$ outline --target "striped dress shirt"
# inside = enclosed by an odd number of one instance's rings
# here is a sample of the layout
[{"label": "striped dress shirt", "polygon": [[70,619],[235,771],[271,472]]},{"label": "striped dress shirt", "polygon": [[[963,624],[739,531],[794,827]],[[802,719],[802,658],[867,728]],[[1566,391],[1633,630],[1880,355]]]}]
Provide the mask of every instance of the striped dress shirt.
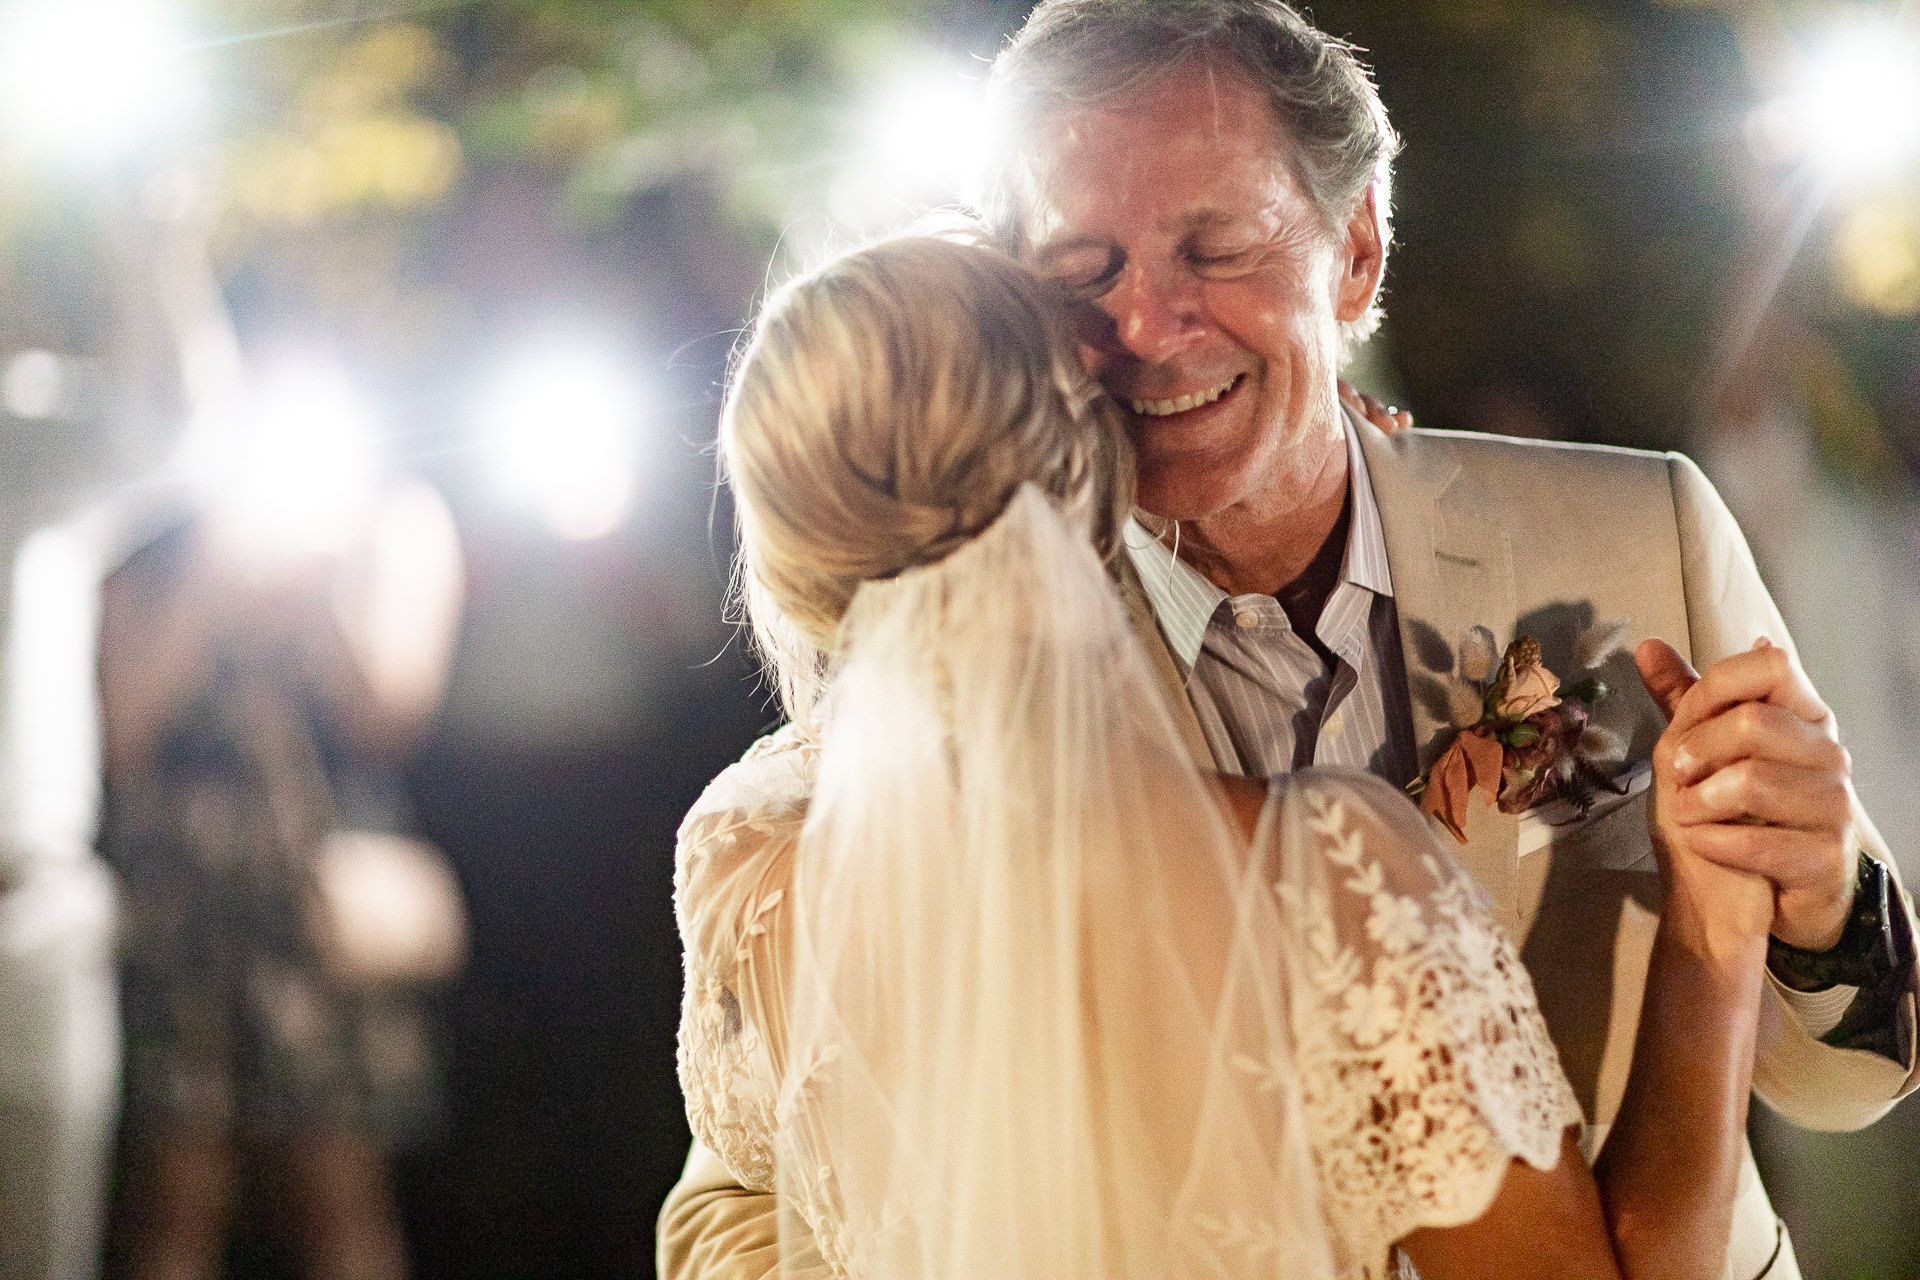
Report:
[{"label": "striped dress shirt", "polygon": [[1406,678],[1383,529],[1357,435],[1348,427],[1351,515],[1341,577],[1317,624],[1317,637],[1336,660],[1330,664],[1295,630],[1275,595],[1229,595],[1185,562],[1135,520],[1126,528],[1126,548],[1168,644],[1187,679],[1189,696],[1218,768],[1233,775],[1271,777],[1313,764],[1365,769],[1401,786],[1418,771]]}]

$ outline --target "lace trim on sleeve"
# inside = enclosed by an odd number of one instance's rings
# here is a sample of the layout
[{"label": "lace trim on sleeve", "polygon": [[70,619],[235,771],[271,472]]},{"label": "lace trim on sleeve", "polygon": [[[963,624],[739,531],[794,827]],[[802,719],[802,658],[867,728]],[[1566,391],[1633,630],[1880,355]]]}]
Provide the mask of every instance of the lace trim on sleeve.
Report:
[{"label": "lace trim on sleeve", "polygon": [[1306,1121],[1329,1217],[1355,1257],[1384,1273],[1391,1245],[1419,1227],[1462,1225],[1486,1212],[1513,1157],[1545,1170],[1558,1162],[1564,1130],[1582,1118],[1514,947],[1493,922],[1480,893],[1393,789],[1371,778],[1298,777],[1286,790],[1287,868],[1274,888],[1299,940],[1293,1011]]}]

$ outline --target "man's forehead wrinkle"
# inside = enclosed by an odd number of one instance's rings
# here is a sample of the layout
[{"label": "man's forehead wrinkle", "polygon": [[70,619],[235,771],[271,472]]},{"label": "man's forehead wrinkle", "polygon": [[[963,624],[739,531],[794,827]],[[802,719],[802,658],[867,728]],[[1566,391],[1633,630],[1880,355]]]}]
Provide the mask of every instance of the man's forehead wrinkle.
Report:
[{"label": "man's forehead wrinkle", "polygon": [[1267,210],[1259,210],[1251,219],[1245,212],[1235,213],[1213,207],[1204,207],[1192,211],[1186,219],[1189,228],[1198,231],[1213,230],[1248,221],[1265,221]]},{"label": "man's forehead wrinkle", "polygon": [[1301,218],[1300,196],[1310,196],[1291,161],[1285,132],[1264,92],[1236,70],[1209,57],[1188,62],[1184,76],[1165,75],[1143,90],[1062,111],[1029,136],[1025,157],[1031,178],[1025,250],[1037,260],[1114,246],[1116,235],[1126,240],[1129,254],[1162,252],[1198,233],[1243,227],[1271,242]]},{"label": "man's forehead wrinkle", "polygon": [[1207,82],[1211,111],[1213,136],[1217,141],[1226,130],[1218,70],[1213,58],[1208,58],[1205,63]]}]

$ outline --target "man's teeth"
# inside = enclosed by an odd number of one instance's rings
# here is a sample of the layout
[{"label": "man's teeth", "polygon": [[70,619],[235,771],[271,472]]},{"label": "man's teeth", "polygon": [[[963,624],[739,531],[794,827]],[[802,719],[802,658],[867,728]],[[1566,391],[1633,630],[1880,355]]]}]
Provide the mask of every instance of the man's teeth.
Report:
[{"label": "man's teeth", "polygon": [[1128,401],[1134,414],[1146,416],[1166,416],[1187,411],[1215,401],[1232,389],[1237,381],[1237,377],[1212,389],[1165,400],[1147,400],[1135,399]]}]

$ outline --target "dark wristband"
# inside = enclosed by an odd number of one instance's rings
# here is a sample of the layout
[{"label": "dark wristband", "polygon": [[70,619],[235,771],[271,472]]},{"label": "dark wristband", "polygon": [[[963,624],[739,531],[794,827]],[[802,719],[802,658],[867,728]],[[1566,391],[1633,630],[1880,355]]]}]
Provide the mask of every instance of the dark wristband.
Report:
[{"label": "dark wristband", "polygon": [[1858,859],[1857,880],[1853,906],[1839,940],[1830,950],[1814,952],[1790,946],[1774,938],[1769,938],[1768,967],[1786,986],[1799,991],[1819,991],[1843,984],[1865,989],[1875,987],[1886,980],[1898,965],[1890,900],[1890,881],[1886,867],[1862,852]]}]

